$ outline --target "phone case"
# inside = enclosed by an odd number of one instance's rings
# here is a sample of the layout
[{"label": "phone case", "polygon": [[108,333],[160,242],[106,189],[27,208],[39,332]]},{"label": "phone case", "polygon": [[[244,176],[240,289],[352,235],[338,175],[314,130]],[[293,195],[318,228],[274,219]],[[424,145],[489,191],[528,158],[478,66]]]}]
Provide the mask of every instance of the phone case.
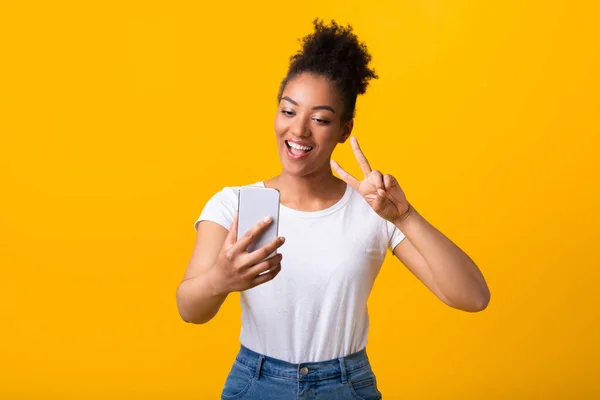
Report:
[{"label": "phone case", "polygon": [[[238,195],[238,225],[237,238],[238,240],[249,230],[266,217],[270,216],[273,220],[266,230],[253,241],[246,251],[251,252],[264,246],[278,237],[279,225],[280,194],[278,190],[273,188],[267,188],[256,186],[244,186],[240,188]],[[268,259],[278,253],[275,251],[264,259]]]}]

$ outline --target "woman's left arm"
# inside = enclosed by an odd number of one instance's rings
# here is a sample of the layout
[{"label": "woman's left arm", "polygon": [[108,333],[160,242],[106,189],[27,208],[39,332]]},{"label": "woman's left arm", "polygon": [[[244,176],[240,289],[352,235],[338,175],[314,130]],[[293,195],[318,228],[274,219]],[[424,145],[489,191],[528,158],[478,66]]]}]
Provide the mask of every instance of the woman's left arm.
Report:
[{"label": "woman's left arm", "polygon": [[393,250],[394,255],[428,288],[441,300],[450,306],[464,311],[477,312],[486,308],[490,300],[490,292],[483,276],[478,268],[468,255],[418,213],[407,200],[396,179],[390,175],[382,175],[378,170],[372,170],[355,137],[350,140],[354,153],[365,176],[361,182],[344,170],[333,159],[331,164],[342,180],[358,190],[375,212],[385,219],[393,223],[406,237]]},{"label": "woman's left arm", "polygon": [[490,292],[482,274],[477,266],[470,257],[447,237],[432,225],[410,205],[406,216],[393,222],[396,227],[406,236],[393,250],[393,254],[426,286],[441,300],[449,306],[466,311],[475,312],[485,310],[490,300]]}]

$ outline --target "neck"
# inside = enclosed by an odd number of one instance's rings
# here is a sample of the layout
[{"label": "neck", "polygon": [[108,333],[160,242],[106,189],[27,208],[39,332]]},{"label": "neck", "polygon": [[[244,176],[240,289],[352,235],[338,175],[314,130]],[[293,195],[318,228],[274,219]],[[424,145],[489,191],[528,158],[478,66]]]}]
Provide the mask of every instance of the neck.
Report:
[{"label": "neck", "polygon": [[343,181],[334,176],[330,168],[326,168],[322,170],[305,176],[294,176],[288,174],[284,171],[278,176],[264,182],[265,186],[277,188],[281,193],[281,203],[296,209],[311,211],[328,207],[338,201],[344,193],[346,185]]}]

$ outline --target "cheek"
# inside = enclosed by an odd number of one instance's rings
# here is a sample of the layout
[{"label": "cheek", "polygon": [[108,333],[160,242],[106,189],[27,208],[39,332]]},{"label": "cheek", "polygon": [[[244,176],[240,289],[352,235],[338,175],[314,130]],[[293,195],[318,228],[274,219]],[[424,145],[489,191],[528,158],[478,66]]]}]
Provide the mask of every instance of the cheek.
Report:
[{"label": "cheek", "polygon": [[334,148],[337,144],[340,137],[340,134],[339,127],[329,127],[323,130],[323,139],[324,145],[329,148]]},{"label": "cheek", "polygon": [[285,120],[279,115],[277,115],[274,122],[274,128],[275,132],[278,136],[284,133],[285,133],[287,124]]}]

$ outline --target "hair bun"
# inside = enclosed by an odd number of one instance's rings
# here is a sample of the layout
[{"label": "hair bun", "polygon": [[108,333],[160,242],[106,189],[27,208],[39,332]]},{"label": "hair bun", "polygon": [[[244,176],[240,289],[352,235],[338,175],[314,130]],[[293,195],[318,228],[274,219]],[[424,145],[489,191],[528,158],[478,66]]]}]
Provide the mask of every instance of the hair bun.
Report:
[{"label": "hair bun", "polygon": [[300,40],[302,44],[302,48],[290,58],[290,63],[288,73],[281,86],[279,95],[280,99],[286,83],[295,76],[304,72],[310,72],[325,76],[332,80],[341,92],[345,100],[346,108],[344,119],[348,120],[353,118],[356,99],[357,95],[365,93],[370,79],[378,78],[374,70],[368,67],[371,57],[365,44],[359,41],[351,26],[339,26],[333,19],[328,27],[323,21],[317,18],[313,21],[314,31]]}]

